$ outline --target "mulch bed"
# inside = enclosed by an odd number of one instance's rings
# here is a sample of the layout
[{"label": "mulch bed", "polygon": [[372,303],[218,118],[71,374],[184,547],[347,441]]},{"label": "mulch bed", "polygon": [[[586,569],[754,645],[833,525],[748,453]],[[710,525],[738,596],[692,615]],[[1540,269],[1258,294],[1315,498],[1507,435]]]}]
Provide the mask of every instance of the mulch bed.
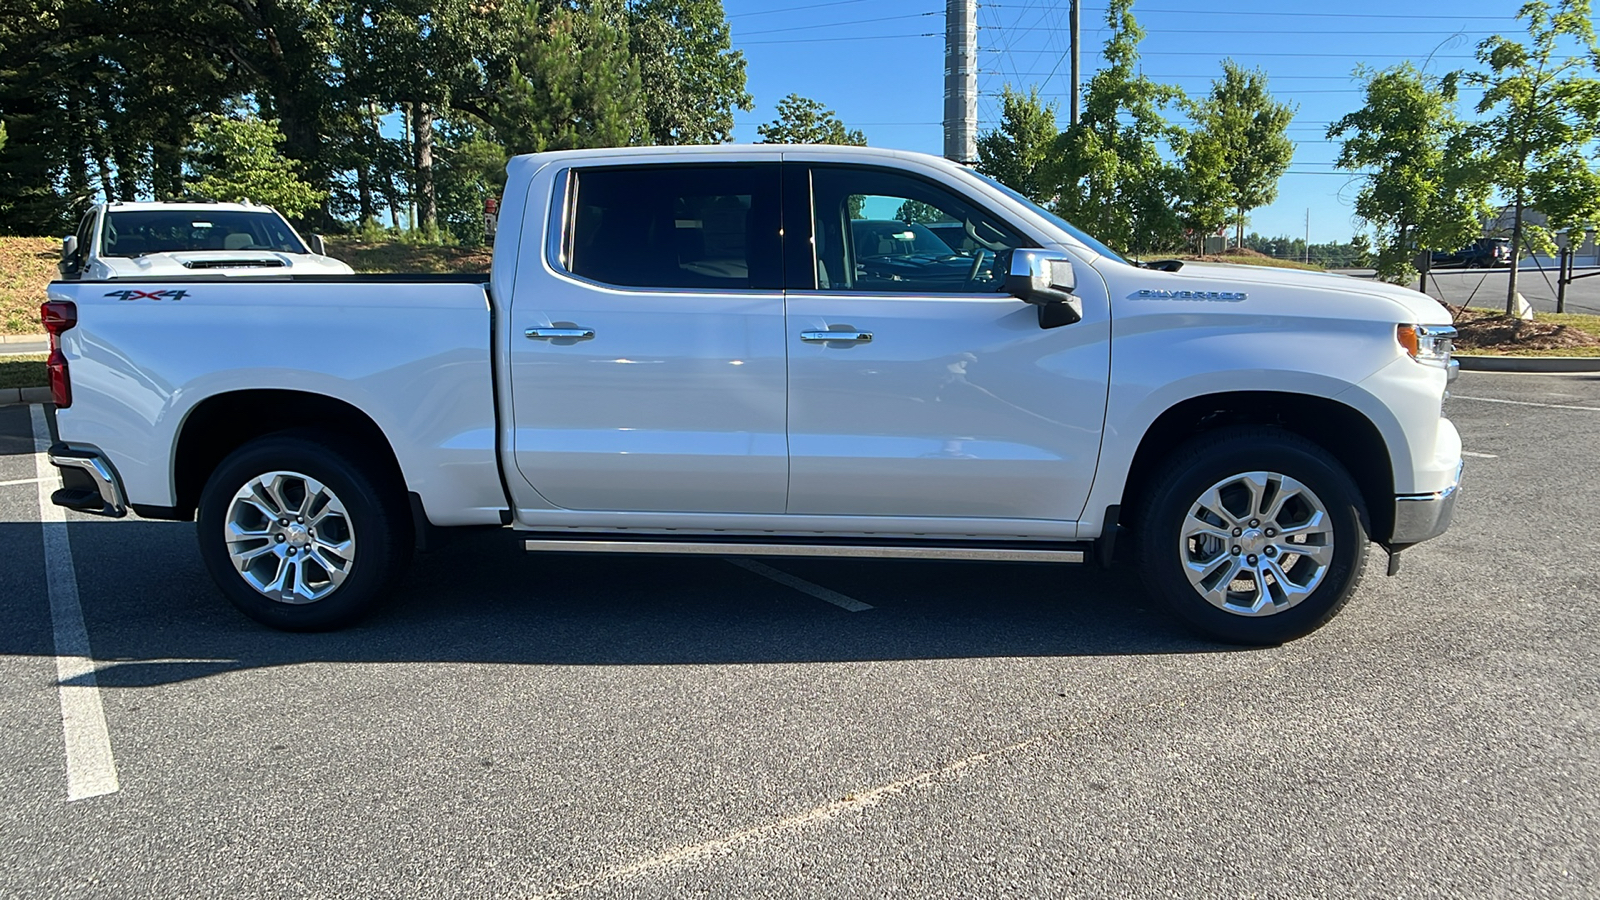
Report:
[{"label": "mulch bed", "polygon": [[1454,347],[1460,352],[1488,351],[1501,352],[1520,350],[1552,350],[1568,348],[1600,346],[1600,337],[1567,325],[1557,324],[1535,318],[1531,321],[1508,317],[1502,313],[1473,309],[1450,307],[1458,332]]}]

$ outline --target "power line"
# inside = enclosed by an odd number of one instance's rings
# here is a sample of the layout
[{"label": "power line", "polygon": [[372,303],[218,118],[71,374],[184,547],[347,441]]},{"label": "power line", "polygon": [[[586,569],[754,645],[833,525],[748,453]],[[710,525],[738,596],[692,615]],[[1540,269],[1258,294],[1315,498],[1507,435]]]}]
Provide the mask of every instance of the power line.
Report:
[{"label": "power line", "polygon": [[724,17],[728,19],[775,14],[796,11],[800,11],[868,2],[870,0],[832,0],[832,2],[826,2],[809,4],[766,10],[729,14]]},{"label": "power line", "polygon": [[888,21],[919,18],[941,14],[939,10],[920,13],[890,16],[839,22],[834,22],[741,32],[746,35],[758,35],[824,28],[832,28]]},{"label": "power line", "polygon": [[[1202,34],[1268,35],[1310,35],[1305,29],[1285,30],[1223,29],[1201,29],[1173,28],[1171,29],[1143,29],[1146,35],[1173,34],[1183,35]],[[1383,30],[1382,36],[1398,35],[1405,36],[1491,36],[1499,33],[1492,31],[1431,30],[1423,31],[1407,31]],[[1373,30],[1327,30],[1317,29],[1316,35],[1353,35],[1374,36]],[[980,26],[980,30],[992,30],[1004,26]],[[1034,28],[1033,31],[1052,31],[1069,29]],[[1102,32],[1108,29],[1095,29]]]},{"label": "power line", "polygon": [[[1477,20],[1498,21],[1516,21],[1516,16],[1473,16],[1451,15],[1342,13],[1300,12],[1286,12],[1255,10],[1175,9],[1141,8],[1136,11],[1141,15],[1153,13],[1183,15],[1226,15],[1260,17],[1306,17],[1384,19],[1421,19],[1459,21]],[[996,8],[1012,8],[1012,4],[1002,3],[987,3],[984,5]],[[1084,7],[1084,11],[1105,12],[1107,8],[1094,8]]]},{"label": "power line", "polygon": [[935,37],[943,38],[943,33],[921,33],[915,34],[876,35],[828,38],[812,38],[751,41],[737,41],[739,45],[804,44],[872,40],[888,40]]}]

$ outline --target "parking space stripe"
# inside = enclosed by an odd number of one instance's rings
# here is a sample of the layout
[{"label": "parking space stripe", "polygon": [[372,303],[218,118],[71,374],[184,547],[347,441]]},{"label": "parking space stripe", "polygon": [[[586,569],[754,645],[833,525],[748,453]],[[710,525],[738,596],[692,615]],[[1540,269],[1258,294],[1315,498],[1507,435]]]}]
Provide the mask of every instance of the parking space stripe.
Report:
[{"label": "parking space stripe", "polygon": [[870,605],[755,561],[746,559],[728,559],[731,564],[817,598],[851,612],[858,612],[873,609]]},{"label": "parking space stripe", "polygon": [[1575,405],[1541,403],[1539,402],[1468,396],[1452,394],[1450,399],[1468,400],[1473,401],[1546,408],[1596,412],[1600,412],[1600,408]]},{"label": "parking space stripe", "polygon": [[28,479],[20,479],[4,481],[0,481],[0,487],[34,484],[38,484],[40,479],[36,478],[30,478]]},{"label": "parking space stripe", "polygon": [[64,510],[50,502],[50,495],[59,478],[46,457],[51,437],[42,406],[32,405],[31,410],[40,515],[44,539],[45,572],[54,637],[59,698],[62,714],[68,784],[68,802],[113,793],[120,789],[80,601]]},{"label": "parking space stripe", "polygon": [[1463,450],[1462,452],[1462,456],[1471,458],[1494,459],[1498,458],[1497,454],[1486,453]]}]

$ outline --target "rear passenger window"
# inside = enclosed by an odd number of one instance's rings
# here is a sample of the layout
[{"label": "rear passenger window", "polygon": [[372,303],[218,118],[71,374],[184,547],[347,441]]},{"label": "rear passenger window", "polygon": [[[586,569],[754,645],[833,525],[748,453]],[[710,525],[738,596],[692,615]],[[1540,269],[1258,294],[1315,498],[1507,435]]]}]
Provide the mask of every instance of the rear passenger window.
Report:
[{"label": "rear passenger window", "polygon": [[701,289],[780,289],[782,285],[779,166],[770,164],[738,166],[637,166],[575,170],[564,251],[568,272],[594,281],[618,286]]}]

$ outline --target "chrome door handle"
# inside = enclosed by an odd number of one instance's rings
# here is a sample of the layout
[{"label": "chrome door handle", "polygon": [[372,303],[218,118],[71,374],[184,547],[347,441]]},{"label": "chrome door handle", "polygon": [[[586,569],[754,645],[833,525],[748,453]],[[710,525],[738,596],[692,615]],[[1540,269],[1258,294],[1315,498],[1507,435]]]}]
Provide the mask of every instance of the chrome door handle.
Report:
[{"label": "chrome door handle", "polygon": [[562,327],[537,327],[525,329],[525,337],[532,339],[568,339],[585,340],[595,338],[595,333],[593,329]]},{"label": "chrome door handle", "polygon": [[814,343],[843,342],[866,343],[873,340],[872,332],[850,331],[805,331],[801,333],[801,341]]}]

